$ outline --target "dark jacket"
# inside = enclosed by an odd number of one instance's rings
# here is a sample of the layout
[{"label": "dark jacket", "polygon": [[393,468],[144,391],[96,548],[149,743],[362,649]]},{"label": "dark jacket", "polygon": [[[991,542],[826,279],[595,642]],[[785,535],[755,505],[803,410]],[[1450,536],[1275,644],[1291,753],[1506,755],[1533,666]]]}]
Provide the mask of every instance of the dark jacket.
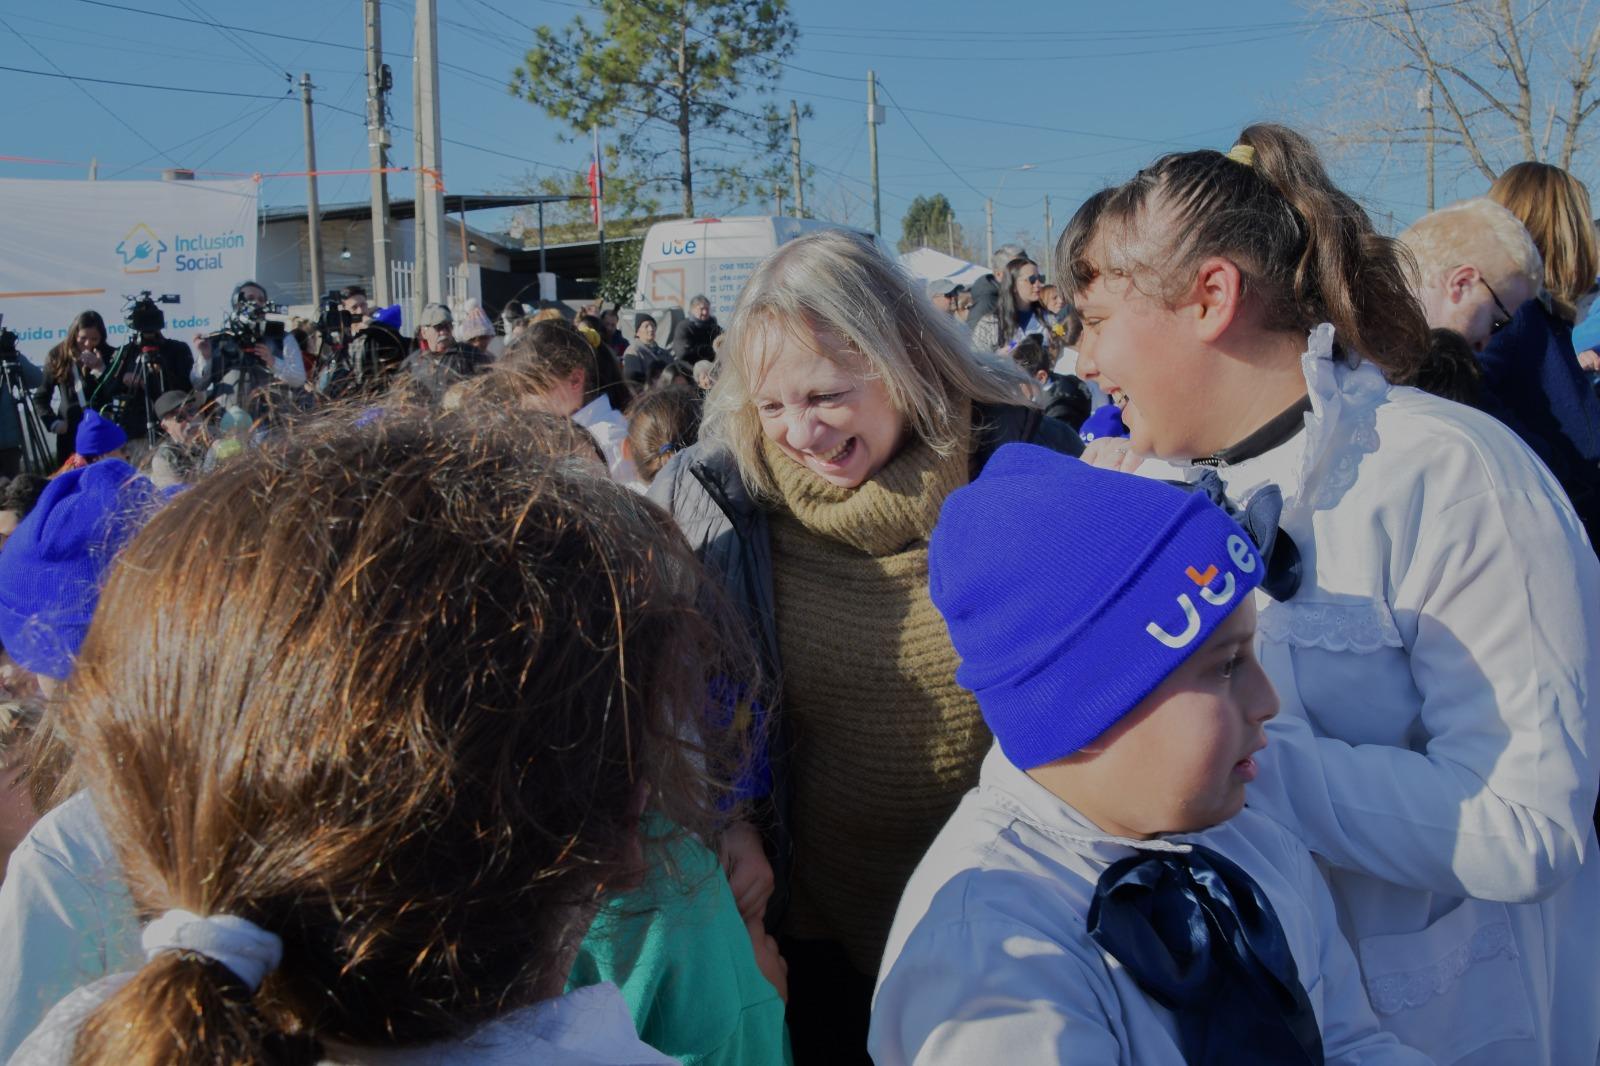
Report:
[{"label": "dark jacket", "polygon": [[149,427],[155,422],[153,406],[162,394],[169,391],[190,391],[194,358],[188,343],[164,337],[145,353],[145,378],[142,392],[137,382],[130,388],[122,388],[122,376],[137,371],[141,345],[137,339],[125,344],[119,352],[115,384],[123,396],[120,424],[131,440],[144,440]]},{"label": "dark jacket", "polygon": [[974,282],[971,288],[972,308],[967,321],[969,332],[986,316],[995,312],[998,305],[998,282],[993,274],[987,274]]},{"label": "dark jacket", "polygon": [[1046,416],[1062,421],[1076,430],[1080,429],[1091,412],[1093,404],[1092,395],[1086,385],[1076,376],[1051,373],[1042,387],[1040,399]]},{"label": "dark jacket", "polygon": [[401,372],[407,374],[428,391],[437,403],[452,385],[486,369],[490,363],[489,356],[472,347],[458,346],[437,353],[420,349],[410,355],[400,366]]},{"label": "dark jacket", "polygon": [[[658,475],[648,491],[651,499],[672,513],[686,539],[742,615],[756,643],[766,681],[763,702],[771,711],[767,758],[772,774],[772,796],[758,807],[757,816],[768,839],[778,884],[768,922],[777,922],[787,904],[788,873],[792,864],[789,818],[790,787],[787,772],[789,737],[774,679],[781,677],[770,534],[766,511],[744,486],[732,453],[718,442],[704,441],[676,455]],[[971,473],[975,478],[998,447],[1011,442],[1035,443],[1070,455],[1080,455],[1084,447],[1071,427],[1045,416],[1038,409],[1016,406],[974,407],[975,442]]]},{"label": "dark jacket", "polygon": [[642,391],[660,371],[673,361],[672,353],[654,343],[646,344],[636,341],[628,346],[622,357],[622,379],[636,392]]},{"label": "dark jacket", "polygon": [[1521,305],[1508,325],[1492,336],[1478,358],[1483,373],[1480,384],[1481,406],[1513,429],[1550,469],[1566,491],[1593,544],[1600,545],[1600,429],[1600,401],[1590,387],[1573,351],[1570,328],[1551,314],[1537,299]]},{"label": "dark jacket", "polygon": [[[122,391],[120,383],[103,373],[95,375],[82,374],[82,398],[87,404],[80,404],[80,396],[71,376],[63,383],[46,376],[32,395],[35,408],[47,430],[58,420],[66,422],[63,432],[55,434],[56,463],[58,467],[69,459],[75,449],[75,436],[85,410],[90,409],[103,413],[110,409],[113,401]],[[99,351],[102,360],[108,371],[115,360],[116,349],[103,344]]]},{"label": "dark jacket", "polygon": [[690,317],[683,319],[675,328],[668,346],[675,358],[695,362],[703,360],[715,361],[716,353],[712,343],[724,331],[713,315],[703,321]]}]

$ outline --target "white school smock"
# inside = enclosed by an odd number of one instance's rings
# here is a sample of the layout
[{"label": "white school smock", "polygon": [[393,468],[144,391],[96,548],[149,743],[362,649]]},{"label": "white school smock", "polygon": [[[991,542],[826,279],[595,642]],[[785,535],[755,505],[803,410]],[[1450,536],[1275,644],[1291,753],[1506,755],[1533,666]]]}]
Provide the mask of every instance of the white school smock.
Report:
[{"label": "white school smock", "polygon": [[1242,867],[1261,886],[1279,918],[1322,1032],[1327,1064],[1417,1066],[1430,1060],[1380,1030],[1363,993],[1354,959],[1339,931],[1325,884],[1308,852],[1282,827],[1252,810],[1204,833],[1138,842],[1109,836],[1011,764],[996,745],[984,759],[978,786],[965,797],[917,868],[900,902],[879,974],[868,1045],[877,1066],[1072,1063],[1100,1066],[1184,1066],[1175,1017],[1143,992],[1132,977],[1087,936],[1086,917],[1100,875],[1111,863],[1140,851],[1187,851],[1187,840],[1210,847]]},{"label": "white school smock", "polygon": [[56,1002],[77,989],[109,974],[137,967],[143,960],[138,919],[113,848],[86,790],[46,813],[13,852],[0,888],[0,1064],[5,1062]]},{"label": "white school smock", "polygon": [[[641,1043],[625,1002],[615,984],[604,983],[577,989],[562,996],[511,1011],[460,1038],[416,1047],[390,1048],[360,1048],[326,1043],[321,1066],[562,1066],[676,1066],[676,1061]],[[76,992],[56,1006],[11,1060],[11,1066],[69,1066],[77,1033],[89,1015],[133,976],[119,973]]]},{"label": "white school smock", "polygon": [[624,456],[623,447],[628,431],[628,423],[624,415],[614,409],[608,396],[601,394],[570,417],[573,422],[589,431],[595,438],[605,457],[607,466],[613,479],[624,484],[638,480],[635,464]]},{"label": "white school smock", "polygon": [[1287,604],[1259,595],[1259,654],[1283,701],[1249,801],[1289,826],[1326,865],[1343,928],[1356,951],[1371,1001],[1383,1026],[1444,1063],[1562,1066],[1595,1063],[1600,1052],[1600,869],[1591,819],[1596,797],[1600,724],[1600,567],[1558,482],[1514,434],[1487,414],[1409,388],[1391,387],[1370,362],[1351,368],[1333,359],[1331,325],[1314,330],[1302,360],[1312,405],[1304,432],[1262,456],[1218,470],[1236,500],[1268,481],[1280,485],[1286,504],[1281,523],[1302,552],[1306,576]]}]

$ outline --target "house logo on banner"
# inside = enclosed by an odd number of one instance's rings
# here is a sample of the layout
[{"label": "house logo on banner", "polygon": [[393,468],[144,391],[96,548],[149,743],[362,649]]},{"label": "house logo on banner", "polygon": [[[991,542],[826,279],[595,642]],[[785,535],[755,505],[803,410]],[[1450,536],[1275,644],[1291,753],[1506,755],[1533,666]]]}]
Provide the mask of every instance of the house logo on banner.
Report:
[{"label": "house logo on banner", "polygon": [[168,251],[167,246],[146,223],[140,222],[118,243],[115,250],[122,259],[124,274],[146,274],[159,272],[161,256]]}]

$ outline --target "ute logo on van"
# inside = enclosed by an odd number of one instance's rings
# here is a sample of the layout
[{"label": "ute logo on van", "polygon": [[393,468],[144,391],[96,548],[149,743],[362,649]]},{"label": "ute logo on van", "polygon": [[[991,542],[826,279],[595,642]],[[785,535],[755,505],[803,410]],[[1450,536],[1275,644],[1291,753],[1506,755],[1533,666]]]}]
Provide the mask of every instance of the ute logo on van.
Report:
[{"label": "ute logo on van", "polygon": [[664,256],[672,256],[676,255],[691,256],[697,252],[697,241],[693,239],[681,240],[662,241],[661,249]]}]

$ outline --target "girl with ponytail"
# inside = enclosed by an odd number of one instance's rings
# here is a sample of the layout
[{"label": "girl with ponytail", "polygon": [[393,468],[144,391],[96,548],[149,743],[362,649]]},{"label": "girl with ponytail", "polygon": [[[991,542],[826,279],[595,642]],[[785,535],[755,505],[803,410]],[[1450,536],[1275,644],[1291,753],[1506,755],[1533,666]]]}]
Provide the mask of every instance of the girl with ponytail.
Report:
[{"label": "girl with ponytail", "polygon": [[1132,438],[1094,442],[1086,459],[1161,476],[1215,471],[1235,501],[1281,509],[1271,595],[1258,593],[1260,659],[1284,700],[1250,800],[1294,829],[1324,863],[1373,1006],[1383,1026],[1442,1063],[1592,1063],[1600,1050],[1599,977],[1590,946],[1600,934],[1600,871],[1591,819],[1599,777],[1600,721],[1590,705],[1600,686],[1600,568],[1559,485],[1508,430],[1489,416],[1410,387],[1429,379],[1427,326],[1407,287],[1399,251],[1330,179],[1309,142],[1286,127],[1251,125],[1231,150],[1174,153],[1084,203],[1059,241],[1057,275],[1084,321],[1078,372],[1119,402]]},{"label": "girl with ponytail", "polygon": [[512,421],[395,415],[365,425],[306,430],[294,440],[253,451],[160,511],[126,552],[108,585],[59,709],[60,726],[105,823],[143,927],[144,966],[79,989],[56,1007],[17,1053],[14,1063],[145,1064],[429,1062],[672,1063],[640,1040],[615,985],[562,991],[595,911],[662,861],[666,822],[709,839],[723,787],[710,771],[728,764],[699,742],[709,673],[737,677],[736,648],[699,611],[698,566],[664,513],[571,460],[551,457]]}]

